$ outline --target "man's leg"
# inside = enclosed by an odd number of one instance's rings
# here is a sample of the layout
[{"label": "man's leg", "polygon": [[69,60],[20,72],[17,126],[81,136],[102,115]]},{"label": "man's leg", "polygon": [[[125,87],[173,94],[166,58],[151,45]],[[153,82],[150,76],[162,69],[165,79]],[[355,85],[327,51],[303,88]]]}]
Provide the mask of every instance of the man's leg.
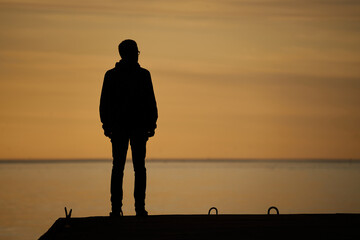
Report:
[{"label": "man's leg", "polygon": [[111,138],[112,145],[113,163],[111,179],[111,194],[112,214],[116,215],[120,214],[121,208],[122,207],[123,191],[122,187],[123,183],[123,175],[126,158],[128,147],[129,141],[129,137],[125,135],[116,135]]},{"label": "man's leg", "polygon": [[138,215],[143,215],[145,212],[145,203],[146,181],[146,170],[145,166],[146,148],[147,137],[143,136],[145,135],[141,133],[139,134],[133,134],[130,139],[130,143],[132,152],[132,157],[135,175],[134,193],[135,203],[135,210]]}]

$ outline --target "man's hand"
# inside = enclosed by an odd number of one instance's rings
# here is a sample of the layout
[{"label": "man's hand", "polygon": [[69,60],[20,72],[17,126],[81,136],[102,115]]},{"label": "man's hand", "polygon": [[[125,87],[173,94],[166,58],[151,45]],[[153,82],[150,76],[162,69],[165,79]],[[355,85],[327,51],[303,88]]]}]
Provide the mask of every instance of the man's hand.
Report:
[{"label": "man's hand", "polygon": [[111,138],[112,136],[112,132],[111,127],[110,129],[108,125],[104,125],[103,123],[102,127],[104,131],[104,135],[107,137]]},{"label": "man's hand", "polygon": [[111,138],[112,134],[113,133],[109,130],[104,130],[104,135],[107,137]]},{"label": "man's hand", "polygon": [[155,130],[148,130],[146,135],[148,136],[146,137],[153,137],[155,133]]}]

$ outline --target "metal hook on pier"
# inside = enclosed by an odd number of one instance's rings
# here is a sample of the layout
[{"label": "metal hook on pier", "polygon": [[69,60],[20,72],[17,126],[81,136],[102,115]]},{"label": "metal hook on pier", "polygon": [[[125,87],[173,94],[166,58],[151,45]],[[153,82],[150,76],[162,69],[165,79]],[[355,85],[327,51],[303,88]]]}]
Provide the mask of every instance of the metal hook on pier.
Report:
[{"label": "metal hook on pier", "polygon": [[69,214],[66,207],[65,208],[65,214],[66,216],[65,223],[64,227],[66,228],[70,228],[70,220],[72,212],[72,209],[70,209]]},{"label": "metal hook on pier", "polygon": [[66,219],[70,219],[71,218],[72,210],[71,208],[68,215],[67,209],[65,206],[65,211]]},{"label": "metal hook on pier", "polygon": [[277,207],[273,206],[271,206],[268,210],[268,215],[270,215],[270,211],[273,209],[275,209],[275,210],[277,214],[278,215],[279,215],[279,211]]},{"label": "metal hook on pier", "polygon": [[218,209],[215,207],[211,207],[208,212],[208,215],[210,215],[211,211],[214,209],[216,213],[217,216],[218,214]]}]

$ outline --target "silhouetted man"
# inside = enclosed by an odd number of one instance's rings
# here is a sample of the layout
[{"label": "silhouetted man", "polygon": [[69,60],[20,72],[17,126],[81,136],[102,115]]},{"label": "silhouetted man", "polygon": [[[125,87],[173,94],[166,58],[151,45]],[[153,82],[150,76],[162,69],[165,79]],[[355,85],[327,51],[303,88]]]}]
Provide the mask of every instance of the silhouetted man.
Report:
[{"label": "silhouetted man", "polygon": [[122,205],[123,193],[122,189],[123,179],[123,174],[129,142],[131,147],[133,165],[135,173],[135,184],[134,191],[136,216],[147,216],[148,214],[145,208],[146,176],[145,160],[146,152],[146,143],[149,137],[153,137],[155,130],[158,116],[156,102],[151,79],[150,72],[139,65],[138,60],[139,52],[136,42],[132,40],[125,40],[119,44],[120,61],[116,63],[115,67],[106,72],[103,84],[100,102],[100,117],[103,124],[104,134],[111,139],[112,145],[113,164],[111,180],[111,197],[112,211],[109,216],[118,216],[122,215]]}]

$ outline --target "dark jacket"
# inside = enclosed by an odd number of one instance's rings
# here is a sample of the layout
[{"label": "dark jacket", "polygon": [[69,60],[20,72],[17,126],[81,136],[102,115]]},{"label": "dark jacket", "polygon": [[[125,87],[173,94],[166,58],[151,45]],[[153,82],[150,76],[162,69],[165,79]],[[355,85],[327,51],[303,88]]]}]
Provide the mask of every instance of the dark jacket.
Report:
[{"label": "dark jacket", "polygon": [[120,62],[116,63],[115,67],[106,72],[104,79],[100,102],[100,118],[105,132],[107,131],[114,132],[128,130],[133,130],[154,131],[156,127],[156,123],[158,116],[157,108],[150,72],[136,63],[127,63],[121,60]]}]

